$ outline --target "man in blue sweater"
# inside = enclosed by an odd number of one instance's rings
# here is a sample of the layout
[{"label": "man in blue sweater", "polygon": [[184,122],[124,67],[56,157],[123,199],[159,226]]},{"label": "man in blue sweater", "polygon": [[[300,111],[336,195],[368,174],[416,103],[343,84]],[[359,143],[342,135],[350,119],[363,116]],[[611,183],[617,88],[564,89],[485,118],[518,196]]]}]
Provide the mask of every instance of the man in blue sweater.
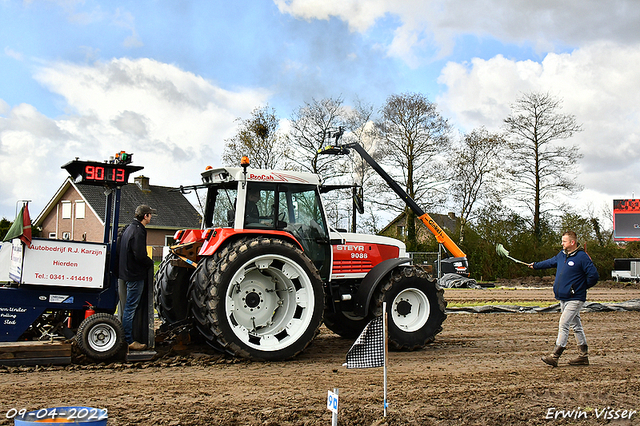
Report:
[{"label": "man in blue sweater", "polygon": [[578,346],[579,356],[569,361],[569,365],[589,365],[588,348],[580,317],[580,311],[586,301],[587,289],[593,287],[599,279],[598,273],[589,255],[582,249],[577,241],[576,232],[568,231],[562,235],[562,250],[555,256],[546,260],[529,264],[529,268],[538,269],[557,268],[553,290],[556,299],[560,301],[561,315],[559,322],[559,330],[554,351],[549,355],[542,357],[543,362],[557,368],[559,358],[565,349],[568,339],[570,329],[573,329]]}]

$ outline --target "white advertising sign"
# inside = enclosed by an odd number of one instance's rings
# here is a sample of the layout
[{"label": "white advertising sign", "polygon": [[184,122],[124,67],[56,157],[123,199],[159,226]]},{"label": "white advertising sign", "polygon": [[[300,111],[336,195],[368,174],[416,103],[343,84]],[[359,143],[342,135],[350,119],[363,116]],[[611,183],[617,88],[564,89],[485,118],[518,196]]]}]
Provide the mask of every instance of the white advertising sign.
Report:
[{"label": "white advertising sign", "polygon": [[106,244],[40,239],[33,239],[31,246],[24,248],[24,261],[22,269],[22,284],[28,284],[62,286],[85,288],[103,288],[107,249]]},{"label": "white advertising sign", "polygon": [[16,282],[20,282],[22,273],[23,249],[22,241],[18,238],[14,238],[12,241],[11,260],[9,274],[10,279]]}]

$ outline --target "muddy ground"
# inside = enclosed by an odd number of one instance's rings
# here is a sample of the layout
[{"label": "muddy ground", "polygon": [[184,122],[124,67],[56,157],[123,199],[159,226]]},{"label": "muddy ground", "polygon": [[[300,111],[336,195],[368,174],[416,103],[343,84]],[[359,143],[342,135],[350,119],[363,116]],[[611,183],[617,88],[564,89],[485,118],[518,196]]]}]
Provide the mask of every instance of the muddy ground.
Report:
[{"label": "muddy ground", "polygon": [[[427,349],[415,352],[392,352],[389,357],[388,378],[388,417],[383,417],[383,369],[349,370],[341,366],[352,342],[339,338],[323,327],[319,336],[302,355],[291,361],[279,363],[262,363],[233,360],[202,347],[193,346],[183,352],[159,345],[159,358],[150,362],[101,365],[81,363],[56,367],[0,367],[0,424],[14,424],[6,416],[13,408],[33,410],[42,408],[79,405],[107,409],[111,425],[331,425],[331,414],[326,407],[328,389],[339,388],[340,425],[391,425],[606,424],[640,424],[640,312],[584,312],[582,316],[590,346],[590,367],[567,366],[567,360],[577,352],[572,338],[558,368],[550,368],[539,359],[554,346],[559,313],[480,314],[450,313],[444,324],[444,330]],[[552,301],[551,289],[543,283],[509,283],[507,289],[446,290],[445,297],[451,303],[478,301],[513,303],[519,301]],[[590,290],[590,301],[617,302],[640,298],[640,286],[604,283]],[[528,284],[528,288],[512,288],[518,284]],[[561,418],[572,412],[572,418]]]}]

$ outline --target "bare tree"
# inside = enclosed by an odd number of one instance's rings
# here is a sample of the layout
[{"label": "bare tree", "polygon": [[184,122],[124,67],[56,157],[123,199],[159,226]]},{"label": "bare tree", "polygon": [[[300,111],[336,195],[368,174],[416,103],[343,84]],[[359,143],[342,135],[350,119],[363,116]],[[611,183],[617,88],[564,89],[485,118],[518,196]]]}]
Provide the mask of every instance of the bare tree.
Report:
[{"label": "bare tree", "polygon": [[[325,206],[330,223],[335,229],[347,229],[350,221],[351,232],[356,232],[356,223],[357,225],[355,198],[357,192],[361,200],[360,188],[364,189],[365,199],[374,199],[373,193],[380,190],[372,185],[367,184],[373,172],[359,155],[352,156],[339,158],[334,157],[334,161],[323,175],[324,183],[328,185],[344,185],[344,188],[332,191],[323,195],[326,201]],[[328,127],[321,134],[324,138],[323,146],[356,142],[364,147],[375,156],[373,150],[374,136],[373,125],[371,121],[374,110],[373,106],[357,98],[352,106],[341,106],[335,122],[343,123],[337,127]],[[318,156],[318,162],[322,161],[322,156]]]},{"label": "bare tree", "polygon": [[289,160],[297,165],[300,170],[318,174],[326,178],[337,174],[336,165],[339,159],[335,156],[319,155],[317,150],[334,143],[336,136],[336,130],[344,126],[344,111],[342,98],[326,98],[319,101],[315,99],[294,111],[291,122],[291,126],[288,136],[290,150],[287,155]]},{"label": "bare tree", "polygon": [[611,204],[607,203],[603,203],[598,210],[600,212],[596,212],[594,206],[588,206],[588,211],[590,216],[600,245],[605,246],[614,242],[613,235],[613,212]]},{"label": "bare tree", "polygon": [[[343,137],[344,143],[356,142],[363,146],[370,154],[373,149],[374,139],[374,132],[371,125],[372,125],[371,119],[373,115],[373,106],[358,99],[355,103],[353,109],[346,111],[344,115],[344,122],[347,133]],[[368,164],[366,161],[358,156],[355,156],[351,165],[357,183],[362,185],[367,174]]]},{"label": "bare tree", "polygon": [[[380,154],[375,148],[375,131],[373,122],[371,121],[374,113],[374,109],[372,105],[356,99],[353,108],[345,112],[345,125],[346,131],[343,137],[345,143],[356,142],[362,146],[374,159],[379,160]],[[366,200],[372,200],[378,197],[381,189],[380,186],[373,183],[374,179],[375,173],[364,159],[357,154],[350,157],[351,161],[344,163],[348,170],[344,170],[351,175],[353,184],[359,186],[361,190],[354,188],[349,199],[352,201],[348,207],[352,214],[351,221],[351,232],[357,232],[357,225],[355,200],[353,198],[361,196],[367,216],[377,214],[365,206],[370,206],[371,202]],[[367,223],[376,223],[363,217],[366,221],[361,224],[360,228],[365,229]]]},{"label": "bare tree", "polygon": [[485,127],[481,127],[464,136],[460,145],[452,151],[450,163],[454,180],[452,190],[454,201],[459,207],[461,224],[460,235],[460,243],[464,240],[465,226],[477,206],[483,202],[497,199],[499,195],[499,181],[502,176],[503,164],[502,154],[506,147],[506,141],[502,135],[488,132]]},{"label": "bare tree", "polygon": [[286,150],[282,135],[278,133],[279,122],[275,110],[267,105],[253,110],[250,118],[236,120],[240,122],[237,134],[231,138],[225,140],[225,147],[223,155],[223,163],[228,166],[238,166],[243,155],[249,156],[253,168],[274,169],[284,166],[283,162]]},{"label": "bare tree", "polygon": [[582,130],[574,115],[562,114],[557,111],[561,108],[561,101],[546,93],[526,93],[520,97],[512,107],[512,114],[505,119],[505,128],[510,137],[511,161],[509,171],[512,176],[514,185],[513,199],[530,209],[533,219],[533,230],[537,240],[541,239],[541,216],[553,208],[556,194],[582,189],[576,184],[573,169],[578,159],[582,157],[576,146],[561,146],[554,142],[570,138],[574,133]]},{"label": "bare tree", "polygon": [[[376,124],[382,142],[381,147],[384,157],[384,162],[392,168],[388,173],[402,183],[408,195],[426,208],[431,207],[440,199],[444,198],[443,184],[447,180],[445,170],[436,157],[446,152],[450,144],[449,136],[450,126],[437,110],[436,104],[432,103],[426,96],[418,93],[406,93],[390,96],[381,111],[382,117]],[[405,211],[407,220],[407,245],[410,250],[415,249],[416,240],[415,215],[397,196],[379,203],[399,212]]]}]

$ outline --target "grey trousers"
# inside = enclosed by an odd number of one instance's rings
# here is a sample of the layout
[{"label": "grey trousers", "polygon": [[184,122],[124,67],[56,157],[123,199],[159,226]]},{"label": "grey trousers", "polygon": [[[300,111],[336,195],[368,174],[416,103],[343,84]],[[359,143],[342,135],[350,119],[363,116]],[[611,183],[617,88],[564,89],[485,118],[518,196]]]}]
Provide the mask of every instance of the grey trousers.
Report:
[{"label": "grey trousers", "polygon": [[557,346],[566,347],[570,330],[572,328],[578,345],[586,345],[587,343],[586,337],[582,325],[580,315],[580,311],[586,302],[575,300],[569,301],[560,301],[561,312],[562,312],[559,322],[559,330],[556,342]]}]

